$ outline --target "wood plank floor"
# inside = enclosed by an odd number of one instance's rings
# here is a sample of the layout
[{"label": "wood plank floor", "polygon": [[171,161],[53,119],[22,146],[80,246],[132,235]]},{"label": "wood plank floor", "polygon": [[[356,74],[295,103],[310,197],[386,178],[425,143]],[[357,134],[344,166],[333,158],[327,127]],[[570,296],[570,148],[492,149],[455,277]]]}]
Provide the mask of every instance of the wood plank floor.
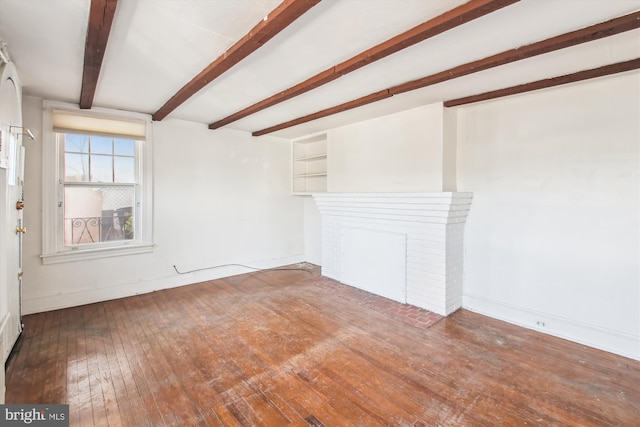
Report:
[{"label": "wood plank floor", "polygon": [[462,310],[426,328],[412,325],[330,290],[338,285],[318,286],[323,280],[303,271],[274,271],[248,274],[133,297],[24,317],[25,331],[7,367],[7,403],[70,403],[70,425],[95,426],[261,426],[488,426],[503,425],[640,426],[640,362],[561,340]]}]

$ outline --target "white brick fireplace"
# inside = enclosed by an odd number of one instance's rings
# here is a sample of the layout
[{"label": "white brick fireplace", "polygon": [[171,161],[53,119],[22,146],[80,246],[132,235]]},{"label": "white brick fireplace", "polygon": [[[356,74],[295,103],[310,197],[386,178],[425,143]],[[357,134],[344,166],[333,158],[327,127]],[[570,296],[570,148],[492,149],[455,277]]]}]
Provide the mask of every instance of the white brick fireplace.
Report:
[{"label": "white brick fireplace", "polygon": [[442,315],[448,315],[462,306],[462,297],[464,225],[471,203],[473,193],[443,192],[427,193],[319,193],[313,195],[322,217],[322,274],[346,284],[402,302],[421,307]]}]

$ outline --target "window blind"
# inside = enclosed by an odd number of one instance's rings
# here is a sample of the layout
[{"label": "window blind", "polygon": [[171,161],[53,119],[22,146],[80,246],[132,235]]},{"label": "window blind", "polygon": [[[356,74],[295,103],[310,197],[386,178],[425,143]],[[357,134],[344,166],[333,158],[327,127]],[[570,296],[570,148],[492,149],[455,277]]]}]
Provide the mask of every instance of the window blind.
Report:
[{"label": "window blind", "polygon": [[146,140],[146,122],[142,120],[116,118],[112,117],[65,110],[53,110],[52,115],[53,131],[61,133],[69,133],[93,135],[107,135],[122,138],[140,140]]}]

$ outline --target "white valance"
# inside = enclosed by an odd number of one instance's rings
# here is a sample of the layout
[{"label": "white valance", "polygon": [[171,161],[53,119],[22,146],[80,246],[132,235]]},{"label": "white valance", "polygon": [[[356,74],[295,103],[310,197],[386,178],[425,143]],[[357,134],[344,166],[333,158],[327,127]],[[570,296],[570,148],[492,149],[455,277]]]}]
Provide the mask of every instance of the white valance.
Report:
[{"label": "white valance", "polygon": [[115,137],[139,140],[145,140],[147,123],[142,120],[114,117],[92,113],[86,113],[81,111],[59,110],[54,109],[52,112],[52,117],[53,131],[61,133],[76,133],[92,135],[107,135]]}]

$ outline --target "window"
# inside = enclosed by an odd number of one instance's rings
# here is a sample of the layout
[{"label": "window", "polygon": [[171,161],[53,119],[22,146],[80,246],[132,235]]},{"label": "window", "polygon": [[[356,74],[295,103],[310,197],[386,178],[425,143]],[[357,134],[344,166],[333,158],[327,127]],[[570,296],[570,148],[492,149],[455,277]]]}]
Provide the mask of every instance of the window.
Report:
[{"label": "window", "polygon": [[45,103],[45,126],[52,132],[44,151],[45,186],[51,191],[44,190],[44,216],[43,263],[52,263],[144,252],[151,251],[151,146],[148,129],[149,119],[140,120],[139,115],[107,115],[103,109],[99,114],[61,108],[59,103]]},{"label": "window", "polygon": [[63,225],[65,246],[88,245],[105,242],[128,240],[135,240],[135,218],[137,179],[136,166],[138,141],[113,137],[72,134],[59,134],[60,143],[65,147],[61,150],[63,167],[61,184],[63,188]]}]

